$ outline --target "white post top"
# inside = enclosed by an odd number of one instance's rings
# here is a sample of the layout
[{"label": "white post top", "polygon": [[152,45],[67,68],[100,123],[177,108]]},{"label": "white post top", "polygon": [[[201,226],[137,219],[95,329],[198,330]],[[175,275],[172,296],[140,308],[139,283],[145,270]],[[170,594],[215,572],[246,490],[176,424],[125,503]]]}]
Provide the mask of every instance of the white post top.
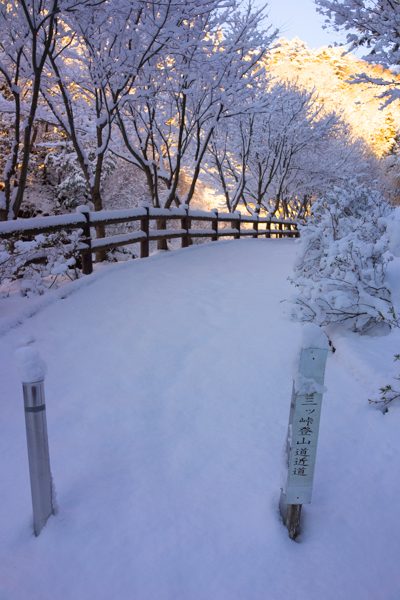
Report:
[{"label": "white post top", "polygon": [[79,213],[86,214],[90,212],[90,208],[86,205],[80,205],[76,207],[76,212]]},{"label": "white post top", "polygon": [[329,350],[329,341],[327,336],[322,329],[318,326],[312,323],[305,323],[302,328],[302,341],[301,345],[302,349],[312,348],[316,348],[320,349]]},{"label": "white post top", "polygon": [[29,347],[20,347],[14,354],[15,361],[19,374],[22,383],[35,383],[44,381],[47,370],[47,365],[37,350]]}]

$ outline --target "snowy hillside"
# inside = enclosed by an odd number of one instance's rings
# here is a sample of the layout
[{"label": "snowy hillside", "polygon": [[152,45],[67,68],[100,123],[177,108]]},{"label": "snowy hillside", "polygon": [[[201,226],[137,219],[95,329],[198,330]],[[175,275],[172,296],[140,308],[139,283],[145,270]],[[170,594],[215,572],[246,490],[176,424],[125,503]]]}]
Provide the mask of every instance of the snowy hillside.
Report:
[{"label": "snowy hillside", "polygon": [[[369,398],[398,373],[392,356],[400,351],[400,330],[381,338],[331,331],[335,351],[328,358],[312,504],[303,507],[301,532],[296,542],[290,540],[279,516],[282,454],[288,419],[292,382],[292,366],[299,354],[302,325],[287,320],[283,301],[292,291],[288,281],[297,245],[293,240],[248,240],[205,244],[105,268],[34,301],[22,299],[16,315],[6,314],[0,324],[0,355],[1,365],[0,480],[2,504],[0,519],[0,600],[361,600],[400,600],[399,539],[400,455],[400,405],[393,405],[385,415],[367,403]],[[58,514],[51,517],[38,539],[33,536],[22,392],[13,356],[16,349],[27,344],[39,351],[49,366],[45,382],[51,466],[57,493]],[[390,264],[387,279],[392,286],[395,305],[400,306],[400,258]]]}]

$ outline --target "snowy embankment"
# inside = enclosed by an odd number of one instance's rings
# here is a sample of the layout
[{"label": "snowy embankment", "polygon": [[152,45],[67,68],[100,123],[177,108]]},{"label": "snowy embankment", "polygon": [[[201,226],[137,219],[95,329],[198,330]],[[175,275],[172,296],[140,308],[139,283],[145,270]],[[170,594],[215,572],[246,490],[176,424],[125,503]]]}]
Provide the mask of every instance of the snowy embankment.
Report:
[{"label": "snowy embankment", "polygon": [[[332,334],[337,351],[328,357],[312,505],[303,508],[301,533],[295,543],[289,539],[278,512],[282,450],[286,432],[291,392],[292,365],[298,353],[302,327],[284,318],[282,302],[292,291],[288,281],[296,247],[293,240],[242,240],[207,244],[112,267],[63,288],[28,312],[5,320],[0,345],[2,393],[0,433],[2,509],[0,515],[0,599],[5,600],[209,600],[398,600],[400,596],[399,477],[400,406],[392,406],[386,415],[367,404],[367,398],[391,380],[394,353],[400,352],[400,331],[381,337]],[[48,364],[46,391],[51,464],[59,508],[37,539],[33,535],[21,385],[13,359],[14,350],[26,344],[38,350]],[[400,306],[400,260],[395,259],[388,276],[394,288],[395,305]]]}]

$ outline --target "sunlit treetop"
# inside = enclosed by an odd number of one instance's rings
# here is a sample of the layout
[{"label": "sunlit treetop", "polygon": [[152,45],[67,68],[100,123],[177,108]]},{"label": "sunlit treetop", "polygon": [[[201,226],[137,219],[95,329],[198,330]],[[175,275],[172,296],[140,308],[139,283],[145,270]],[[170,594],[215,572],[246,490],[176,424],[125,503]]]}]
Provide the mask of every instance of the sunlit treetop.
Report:
[{"label": "sunlit treetop", "polygon": [[391,81],[395,75],[379,66],[367,64],[350,53],[344,53],[344,47],[323,47],[317,50],[310,50],[306,44],[297,38],[289,41],[281,37],[279,47],[272,52],[267,64],[268,69],[272,74],[292,81],[297,80],[298,84],[309,89],[315,88],[321,102],[323,102],[328,110],[341,111],[345,119],[352,127],[355,135],[363,139],[378,157],[387,154],[394,147],[400,124],[400,103],[395,102],[383,108],[383,101],[379,98],[383,87],[365,82],[350,83],[350,79],[360,72],[366,72],[370,77]]}]

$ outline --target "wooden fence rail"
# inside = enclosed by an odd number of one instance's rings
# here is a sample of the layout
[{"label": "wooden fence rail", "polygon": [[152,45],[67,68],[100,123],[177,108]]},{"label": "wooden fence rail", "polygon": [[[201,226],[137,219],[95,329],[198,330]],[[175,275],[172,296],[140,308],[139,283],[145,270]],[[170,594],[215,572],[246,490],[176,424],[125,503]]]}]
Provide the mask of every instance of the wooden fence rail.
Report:
[{"label": "wooden fence rail", "polygon": [[[231,213],[219,212],[215,209],[210,212],[183,208],[157,209],[144,204],[140,208],[121,210],[90,212],[87,206],[78,207],[75,214],[14,220],[0,223],[0,237],[9,238],[16,234],[35,235],[54,232],[66,229],[83,229],[84,239],[79,248],[82,255],[82,272],[89,275],[92,271],[92,252],[111,249],[128,244],[140,243],[140,258],[149,257],[149,242],[164,239],[182,238],[182,247],[189,246],[193,237],[210,237],[213,242],[222,237],[232,237],[236,239],[246,236],[256,238],[263,236],[269,238],[298,237],[297,224],[294,220],[244,215],[239,212]],[[140,230],[130,233],[95,239],[91,238],[91,227],[112,225],[140,221]],[[149,225],[154,219],[158,222],[157,227],[163,226],[167,220],[180,220],[181,229],[151,229]],[[192,221],[210,222],[210,228],[192,228]],[[219,228],[219,223],[230,223],[230,228]],[[252,223],[253,227],[241,226]]]}]

